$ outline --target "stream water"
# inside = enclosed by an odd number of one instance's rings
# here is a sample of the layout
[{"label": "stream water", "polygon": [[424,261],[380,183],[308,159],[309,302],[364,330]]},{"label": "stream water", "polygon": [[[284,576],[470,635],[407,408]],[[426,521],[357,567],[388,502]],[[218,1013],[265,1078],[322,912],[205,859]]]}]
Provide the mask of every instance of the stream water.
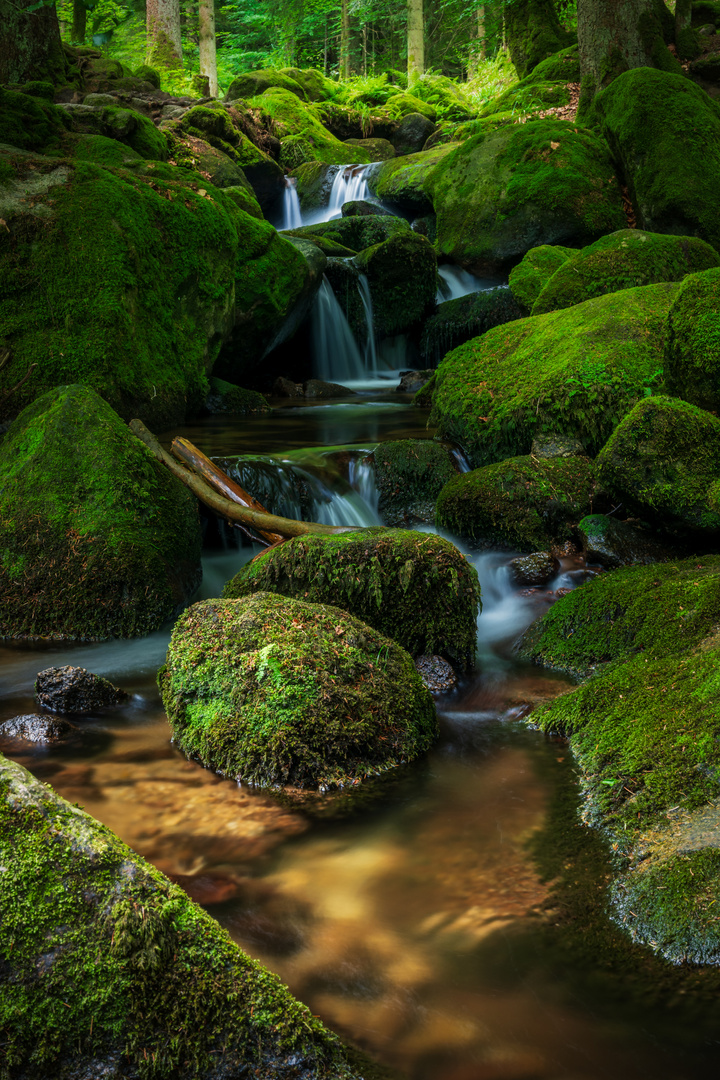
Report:
[{"label": "stream water", "polygon": [[[175,751],[154,680],[169,641],[169,626],[138,642],[0,646],[0,720],[36,710],[32,685],[39,669],[73,663],[109,678],[132,693],[125,708],[79,720],[77,738],[42,749],[6,740],[0,748],[96,817],[178,882],[222,923],[238,943],[279,975],[328,1025],[409,1080],[700,1080],[720,1064],[717,974],[670,966],[630,942],[605,914],[605,889],[611,867],[601,842],[577,822],[577,778],[566,745],[535,732],[524,722],[533,705],[568,688],[558,676],[516,662],[511,647],[520,632],[558,597],[593,573],[578,558],[565,560],[555,581],[542,591],[514,589],[507,568],[510,552],[471,555],[482,580],[484,609],[478,623],[478,665],[451,693],[436,697],[442,737],[425,759],[350,792],[301,805],[224,780]],[[275,510],[337,523],[370,524],[379,521],[372,472],[361,454],[346,453],[340,469],[337,447],[366,451],[385,439],[431,437],[425,413],[400,394],[369,392],[337,403],[288,403],[264,417],[214,417],[164,435],[182,434],[223,464]],[[205,558],[200,598],[219,595],[224,583],[257,551],[226,531]]]}]

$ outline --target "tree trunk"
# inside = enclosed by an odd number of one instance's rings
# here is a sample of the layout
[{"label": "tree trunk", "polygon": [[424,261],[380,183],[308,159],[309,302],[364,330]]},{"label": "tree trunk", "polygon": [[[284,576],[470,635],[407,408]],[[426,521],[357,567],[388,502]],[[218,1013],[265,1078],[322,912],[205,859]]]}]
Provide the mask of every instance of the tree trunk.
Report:
[{"label": "tree trunk", "polygon": [[182,50],[179,0],[147,0],[147,60],[150,65],[168,70],[182,68]]},{"label": "tree trunk", "polygon": [[407,47],[408,57],[407,64],[408,80],[410,84],[425,72],[424,48],[424,31],[423,0],[407,0]]},{"label": "tree trunk", "polygon": [[199,5],[199,64],[200,74],[208,79],[210,96],[217,97],[218,93],[214,4],[214,0],[200,0]]},{"label": "tree trunk", "polygon": [[571,36],[564,30],[559,21],[553,0],[515,0],[506,8],[506,24],[507,38],[511,59],[521,79],[528,75],[540,62],[549,56],[569,46],[572,42]]},{"label": "tree trunk", "polygon": [[58,21],[54,3],[29,13],[26,8],[34,5],[33,0],[0,0],[0,84],[15,84],[33,80],[46,80],[63,85],[66,75],[66,61],[62,46]]},{"label": "tree trunk", "polygon": [[675,10],[675,33],[676,39],[682,31],[691,26],[691,12],[692,0],[677,0]]},{"label": "tree trunk", "polygon": [[84,44],[86,39],[86,28],[87,10],[83,0],[73,0],[73,13],[72,36],[72,41],[78,43]]},{"label": "tree trunk", "polygon": [[349,0],[342,0],[341,9],[341,28],[340,51],[340,77],[346,79],[350,77],[350,27]]},{"label": "tree trunk", "polygon": [[639,67],[654,67],[680,74],[682,70],[665,45],[662,21],[656,0],[578,0],[578,39],[582,79],[581,116],[595,95],[624,71]]}]

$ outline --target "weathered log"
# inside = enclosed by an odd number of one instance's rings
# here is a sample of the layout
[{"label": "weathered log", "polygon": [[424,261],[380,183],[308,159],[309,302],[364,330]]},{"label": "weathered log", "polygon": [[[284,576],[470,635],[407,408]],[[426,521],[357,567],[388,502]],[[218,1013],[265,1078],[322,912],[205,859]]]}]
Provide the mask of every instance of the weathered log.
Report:
[{"label": "weathered log", "polygon": [[[186,464],[219,494],[233,502],[264,514],[268,513],[267,509],[257,500],[226,474],[188,440],[176,437],[171,444],[171,453],[179,460]],[[259,530],[263,538],[271,544],[277,543],[286,538],[283,534]]]},{"label": "weathered log", "polygon": [[264,531],[280,534],[283,539],[307,534],[328,535],[358,530],[351,527],[337,527],[311,522],[303,522],[261,512],[244,507],[217,493],[200,477],[179,463],[164,450],[156,438],[140,420],[134,419],[129,425],[134,434],[143,441],[157,459],[161,462],[193,492],[197,498],[217,514],[232,523],[238,522],[259,532]]}]

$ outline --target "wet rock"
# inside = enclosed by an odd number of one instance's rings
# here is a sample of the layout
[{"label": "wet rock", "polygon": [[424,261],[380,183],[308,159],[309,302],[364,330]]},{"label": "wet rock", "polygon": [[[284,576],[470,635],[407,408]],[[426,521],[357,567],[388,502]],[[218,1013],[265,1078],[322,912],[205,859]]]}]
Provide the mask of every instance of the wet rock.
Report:
[{"label": "wet rock", "polygon": [[356,200],[343,203],[341,212],[342,217],[361,216],[393,216],[390,211],[379,205],[365,200]]},{"label": "wet rock", "polygon": [[648,564],[665,561],[672,557],[672,552],[647,533],[626,523],[604,515],[590,515],[579,522],[578,529],[583,545],[583,551],[587,560],[609,568],[635,564]]},{"label": "wet rock", "polygon": [[422,151],[424,145],[427,140],[434,132],[436,128],[435,123],[419,113],[408,113],[400,123],[392,139],[392,143],[397,156],[413,154]]},{"label": "wet rock", "polygon": [[446,447],[431,440],[389,440],[379,445],[373,454],[376,489],[378,493],[378,511],[384,523],[390,527],[406,528],[419,523],[433,523],[436,501],[445,484],[457,474],[457,469]]},{"label": "wet rock", "polygon": [[72,724],[65,720],[38,714],[26,714],[9,719],[0,725],[0,737],[21,739],[33,743],[52,743],[68,737],[77,730]]},{"label": "wet rock", "polygon": [[532,443],[531,456],[541,459],[576,457],[585,457],[587,452],[582,442],[570,436],[562,435],[539,435],[534,438]]},{"label": "wet rock", "polygon": [[508,288],[500,287],[484,290],[440,303],[436,312],[424,324],[420,346],[421,357],[428,363],[438,363],[448,352],[495,327],[522,318],[524,313]]},{"label": "wet rock", "polygon": [[451,665],[442,658],[436,655],[423,655],[415,658],[415,665],[425,686],[432,692],[441,692],[451,689],[457,683],[457,678]]},{"label": "wet rock", "polygon": [[128,694],[108,681],[79,667],[65,666],[48,668],[38,673],[35,685],[35,696],[39,704],[54,712],[65,713],[88,714],[104,708],[116,706],[128,699]]},{"label": "wet rock", "polygon": [[288,398],[298,398],[303,397],[303,392],[302,385],[298,384],[287,378],[283,377],[278,377],[273,384],[273,396]]},{"label": "wet rock", "polygon": [[428,383],[434,374],[434,369],[426,369],[424,370],[415,370],[402,372],[400,382],[397,388],[397,392],[408,393],[415,393]]},{"label": "wet rock", "polygon": [[304,393],[306,398],[325,399],[339,398],[354,395],[354,391],[340,384],[338,384],[316,379],[312,379],[307,381],[304,385]]},{"label": "wet rock", "polygon": [[524,586],[541,586],[547,584],[557,573],[559,566],[558,560],[549,552],[537,552],[511,560],[509,570],[512,578],[517,585]]}]

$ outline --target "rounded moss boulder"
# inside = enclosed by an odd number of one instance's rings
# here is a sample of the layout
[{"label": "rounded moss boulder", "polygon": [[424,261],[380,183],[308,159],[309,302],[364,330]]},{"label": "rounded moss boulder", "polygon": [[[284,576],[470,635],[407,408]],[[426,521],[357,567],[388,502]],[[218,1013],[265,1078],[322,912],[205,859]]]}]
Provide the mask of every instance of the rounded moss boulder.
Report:
[{"label": "rounded moss boulder", "polygon": [[153,1077],[157,1080],[206,1080],[255,1075],[356,1080],[367,1075],[355,1052],[347,1050],[274,975],[244,953],[212,917],[167,878],[76,805],[71,805],[17,764],[0,756],[0,907],[3,912],[0,953],[3,976],[2,1007],[3,1064],[8,1076],[32,1076],[34,1080],[86,1077]]},{"label": "rounded moss boulder", "polygon": [[441,654],[465,669],[473,664],[476,646],[476,622],[480,601],[480,589],[476,571],[454,545],[438,536],[407,531],[373,528],[327,537],[309,535],[296,538],[270,550],[241,570],[226,586],[224,596],[231,598],[247,596],[258,591],[271,591],[313,603],[332,604],[349,612],[406,649],[411,654]]},{"label": "rounded moss boulder", "polygon": [[101,135],[126,144],[143,158],[150,160],[165,161],[168,156],[168,147],[163,133],[157,129],[149,118],[134,110],[120,107],[116,104],[110,105],[82,105],[69,106],[73,130],[81,133]]},{"label": "rounded moss boulder", "polygon": [[262,116],[270,122],[274,135],[282,141],[290,137],[298,137],[308,146],[304,162],[316,161],[328,164],[367,163],[372,159],[367,151],[357,146],[350,146],[340,141],[325,127],[320,118],[319,107],[301,100],[291,91],[274,86],[249,102],[251,108],[261,110]]},{"label": "rounded moss boulder", "polygon": [[[407,332],[435,309],[437,281],[437,263],[434,248],[425,237],[409,230],[362,251],[354,260],[360,273],[366,275],[372,300],[373,324],[377,335],[390,336]],[[349,221],[397,220],[381,218],[348,218]]]},{"label": "rounded moss boulder", "polygon": [[428,364],[437,364],[449,351],[497,326],[522,318],[525,313],[508,288],[499,287],[473,293],[439,304],[436,313],[424,322],[420,347],[421,358]]},{"label": "rounded moss boulder", "polygon": [[673,555],[667,544],[663,544],[650,532],[636,528],[625,521],[601,514],[592,514],[582,519],[579,523],[577,529],[586,561],[612,569],[624,565],[643,564],[651,564],[665,561]]},{"label": "rounded moss boulder", "polygon": [[44,98],[31,94],[14,92],[0,87],[0,143],[30,151],[40,151],[60,146],[70,126],[70,122],[67,112]]},{"label": "rounded moss boulder", "polygon": [[720,187],[716,180],[720,167],[720,105],[684,76],[647,68],[637,68],[620,75],[593,102],[601,121],[602,131],[626,179],[640,228],[654,232],[698,236],[720,251]]},{"label": "rounded moss boulder", "polygon": [[583,245],[626,225],[619,187],[606,143],[595,134],[564,121],[546,119],[505,126],[487,134],[476,135],[447,155],[432,172],[428,184],[437,216],[438,232],[437,248],[441,254],[480,275],[507,272],[530,249],[543,244]]},{"label": "rounded moss boulder", "polygon": [[638,403],[620,423],[597,458],[598,475],[601,481],[630,512],[668,532],[716,534],[720,529],[720,514],[711,501],[711,489],[720,474],[720,420],[708,412],[676,398],[652,396]]},{"label": "rounded moss boulder", "polygon": [[177,622],[158,681],[177,747],[222,774],[255,785],[323,789],[355,782],[413,759],[427,750],[438,734],[434,704],[406,651],[343,610],[262,592],[238,599],[212,600],[193,605]]},{"label": "rounded moss boulder", "polygon": [[280,88],[287,91],[304,100],[307,96],[304,88],[289,72],[271,68],[266,68],[240,74],[233,79],[227,92],[225,100],[228,104],[239,99],[249,99],[262,94],[270,88]]},{"label": "rounded moss boulder", "polygon": [[564,260],[545,286],[532,307],[532,314],[536,315],[569,307],[606,293],[663,282],[680,281],[688,275],[720,267],[720,254],[704,241],[692,236],[670,236],[633,229],[625,229],[604,237]]},{"label": "rounded moss boulder", "polygon": [[520,551],[535,552],[570,539],[576,523],[589,512],[598,494],[592,463],[586,458],[576,457],[539,460],[529,456],[510,459],[455,476],[441,491],[436,504],[436,524],[484,547],[499,545]]},{"label": "rounded moss boulder", "polygon": [[402,212],[418,215],[431,213],[433,209],[432,197],[428,188],[428,181],[433,171],[442,160],[457,147],[458,143],[445,143],[430,150],[392,159],[383,163],[380,167],[369,171],[368,184],[371,193]]},{"label": "rounded moss boulder", "polygon": [[373,453],[375,483],[378,494],[378,511],[383,521],[390,527],[407,527],[420,522],[429,523],[434,522],[435,503],[440,492],[457,471],[448,449],[431,440],[405,440],[381,442]]},{"label": "rounded moss boulder", "polygon": [[532,438],[547,433],[579,439],[592,457],[604,444],[615,426],[661,375],[667,312],[679,286],[662,284],[610,294],[557,313],[519,320],[491,330],[450,353],[440,364],[434,389],[432,422],[438,425],[440,436],[459,442],[475,467],[531,452]]},{"label": "rounded moss boulder", "polygon": [[317,238],[330,241],[354,252],[358,252],[379,244],[393,237],[413,235],[408,222],[402,218],[386,215],[372,215],[368,216],[352,215],[301,227],[292,230],[293,236],[313,241]]},{"label": "rounded moss boulder", "polygon": [[85,386],[57,387],[28,407],[9,428],[0,446],[0,637],[93,639],[141,636],[155,629],[182,607],[199,583],[201,538],[197,503],[184,486],[163,468],[98,395]]},{"label": "rounded moss boulder", "polygon": [[526,313],[530,313],[536,300],[559,268],[572,256],[576,253],[575,249],[561,246],[542,245],[528,250],[518,265],[513,268],[509,275],[509,287],[515,300],[524,308]]},{"label": "rounded moss boulder", "polygon": [[720,269],[714,269],[688,277],[683,283],[669,312],[665,365],[666,386],[669,392],[703,408],[716,412],[720,410]]}]

